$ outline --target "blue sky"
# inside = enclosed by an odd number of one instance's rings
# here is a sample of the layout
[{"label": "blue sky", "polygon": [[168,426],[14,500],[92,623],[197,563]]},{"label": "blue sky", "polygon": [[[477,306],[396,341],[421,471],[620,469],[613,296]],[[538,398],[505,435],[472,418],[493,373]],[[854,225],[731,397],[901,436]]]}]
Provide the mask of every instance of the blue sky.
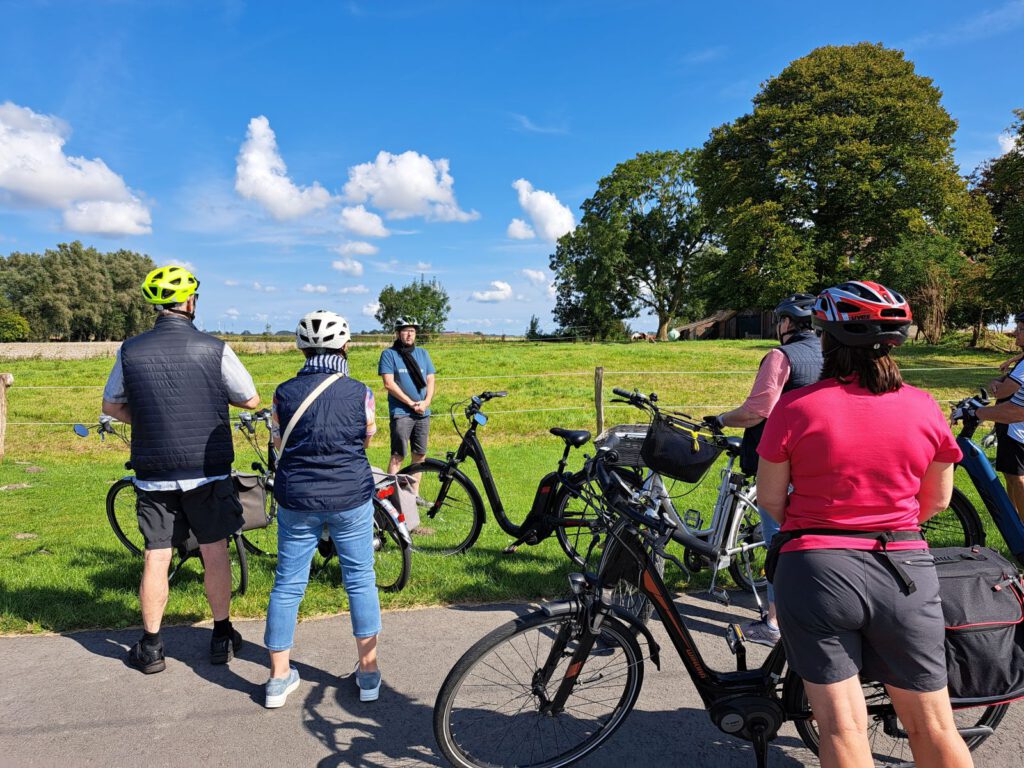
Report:
[{"label": "blue sky", "polygon": [[1024,2],[693,3],[669,2],[274,2],[0,2],[0,253],[41,250],[74,238],[103,250],[128,248],[192,266],[202,282],[199,319],[206,328],[290,328],[304,311],[322,306],[346,314],[355,328],[373,328],[372,305],[383,285],[436,276],[451,295],[450,329],[522,333],[532,313],[551,329],[548,260],[555,238],[579,220],[579,206],[616,164],[642,151],[700,146],[712,128],[747,112],[760,83],[817,46],[872,41],[899,48],[944,92],[943,105],[959,122],[955,153],[964,173],[1002,151],[1000,137],[1022,99],[1020,46],[1024,35]]}]

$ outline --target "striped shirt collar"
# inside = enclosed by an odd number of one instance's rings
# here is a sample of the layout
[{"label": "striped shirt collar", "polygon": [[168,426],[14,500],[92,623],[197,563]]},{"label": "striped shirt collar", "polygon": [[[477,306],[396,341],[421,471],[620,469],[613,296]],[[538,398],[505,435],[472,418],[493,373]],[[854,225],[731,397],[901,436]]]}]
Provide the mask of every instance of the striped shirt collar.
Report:
[{"label": "striped shirt collar", "polygon": [[326,373],[328,374],[339,373],[347,377],[349,372],[347,359],[338,354],[329,353],[316,355],[307,359],[300,373]]}]

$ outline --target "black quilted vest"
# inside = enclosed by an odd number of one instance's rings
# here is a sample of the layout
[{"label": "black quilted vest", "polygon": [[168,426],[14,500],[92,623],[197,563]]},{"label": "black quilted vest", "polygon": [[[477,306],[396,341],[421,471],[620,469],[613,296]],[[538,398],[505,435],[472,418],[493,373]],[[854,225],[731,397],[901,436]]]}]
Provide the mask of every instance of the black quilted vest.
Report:
[{"label": "black quilted vest", "polygon": [[[783,388],[783,392],[813,384],[819,381],[823,364],[820,340],[811,330],[805,330],[792,335],[785,344],[780,345],[779,350],[785,354],[790,364],[790,374]],[[748,475],[754,475],[757,471],[759,457],[756,450],[764,430],[765,420],[745,430],[744,434],[740,459],[741,471]]]},{"label": "black quilted vest", "polygon": [[132,440],[131,461],[137,477],[142,480],[176,480],[229,474],[234,456],[228,408],[229,396],[222,377],[223,342],[198,330],[185,317],[161,314],[152,330],[125,341],[120,350],[125,387],[132,416]]}]

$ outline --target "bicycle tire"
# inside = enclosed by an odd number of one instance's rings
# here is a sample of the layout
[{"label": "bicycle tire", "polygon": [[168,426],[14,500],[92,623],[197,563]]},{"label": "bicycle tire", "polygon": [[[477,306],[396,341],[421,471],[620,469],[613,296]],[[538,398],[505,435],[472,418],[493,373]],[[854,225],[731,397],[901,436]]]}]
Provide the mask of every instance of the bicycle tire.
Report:
[{"label": "bicycle tire", "polygon": [[113,484],[106,497],[106,510],[108,521],[115,535],[122,545],[132,554],[139,557],[143,556],[145,545],[144,539],[138,527],[137,508],[137,497],[135,485],[131,478],[122,478]]},{"label": "bicycle tire", "polygon": [[267,506],[266,511],[268,522],[265,527],[241,532],[243,542],[249,553],[259,556],[272,557],[276,558],[278,545],[276,521],[277,513],[277,503],[271,491],[267,495]]},{"label": "bicycle tire", "polygon": [[[567,556],[578,566],[583,567],[587,565],[586,552],[590,551],[592,541],[607,532],[607,527],[601,523],[597,511],[579,496],[574,496],[564,484],[559,490],[553,513],[557,521],[555,529],[555,534],[560,546]],[[639,488],[642,483],[640,475],[633,470],[622,468],[612,469],[634,487]]]},{"label": "bicycle tire", "polygon": [[[735,584],[749,593],[761,592],[767,588],[768,582],[764,568],[767,552],[767,546],[761,546],[733,557],[729,565],[729,572]],[[737,530],[736,545],[751,543],[763,542],[763,525],[755,501],[753,505],[744,504],[743,518]]]},{"label": "bicycle tire", "polygon": [[[612,617],[607,617],[562,712],[552,715],[538,711],[539,694],[553,695],[570,661],[579,626],[576,616],[551,616],[539,611],[499,626],[472,646],[451,669],[440,690],[434,706],[434,734],[442,753],[454,765],[463,768],[503,765],[559,767],[571,764],[594,751],[616,731],[634,706],[643,683],[644,665],[639,646],[631,631]],[[537,675],[548,658],[559,658],[546,684]],[[538,749],[562,749],[561,754],[537,758]],[[603,717],[591,711],[607,707],[608,711]]]},{"label": "bicycle tire", "polygon": [[402,590],[407,584],[411,569],[411,547],[403,538],[396,523],[389,512],[380,501],[374,498],[373,544],[374,551],[376,580],[377,589],[384,592],[396,592]]},{"label": "bicycle tire", "polygon": [[[484,520],[483,503],[478,491],[469,479],[458,469],[449,469],[446,463],[438,460],[428,459],[423,462],[402,468],[398,474],[417,476],[417,502],[419,506],[420,524],[410,532],[415,552],[434,555],[454,555],[465,551],[471,547],[479,537]],[[441,473],[447,473],[447,480],[442,482]]]},{"label": "bicycle tire", "polygon": [[[238,577],[236,582],[235,577],[235,567],[233,562],[231,563],[232,581],[232,593],[239,596],[243,595],[247,592],[249,578],[248,569],[248,563],[245,544],[241,533],[236,533],[231,535],[231,540],[234,544],[235,550],[235,559],[238,565]],[[229,553],[229,560],[231,560],[230,551]]]},{"label": "bicycle tire", "polygon": [[[861,681],[868,708],[868,737],[875,765],[880,766],[902,765],[913,766],[913,759],[907,734],[901,727],[890,699],[882,683]],[[783,704],[804,744],[817,755],[820,747],[820,736],[807,702],[803,681],[791,668],[786,674],[783,690]],[[954,710],[954,718],[959,728],[984,726],[994,730],[1001,722],[1008,708],[1007,703],[982,707]],[[990,734],[977,734],[964,740],[972,751],[987,739]]]},{"label": "bicycle tire", "polygon": [[958,489],[954,487],[949,505],[946,509],[921,524],[921,529],[930,547],[967,547],[985,544],[985,531],[980,516],[968,498]]}]

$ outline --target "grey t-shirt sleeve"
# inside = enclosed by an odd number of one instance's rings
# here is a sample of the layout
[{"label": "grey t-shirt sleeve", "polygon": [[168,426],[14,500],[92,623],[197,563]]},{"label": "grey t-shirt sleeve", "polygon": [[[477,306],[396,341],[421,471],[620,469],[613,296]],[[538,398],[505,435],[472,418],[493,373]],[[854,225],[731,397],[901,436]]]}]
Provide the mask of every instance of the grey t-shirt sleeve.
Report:
[{"label": "grey t-shirt sleeve", "polygon": [[229,345],[225,344],[223,349],[222,362],[222,373],[223,381],[228,392],[230,402],[235,403],[245,402],[257,394],[256,388],[251,376]]},{"label": "grey t-shirt sleeve", "polygon": [[117,351],[114,365],[108,377],[103,394],[103,400],[112,403],[127,403],[128,399],[124,384],[123,370],[121,365],[120,350]]}]

